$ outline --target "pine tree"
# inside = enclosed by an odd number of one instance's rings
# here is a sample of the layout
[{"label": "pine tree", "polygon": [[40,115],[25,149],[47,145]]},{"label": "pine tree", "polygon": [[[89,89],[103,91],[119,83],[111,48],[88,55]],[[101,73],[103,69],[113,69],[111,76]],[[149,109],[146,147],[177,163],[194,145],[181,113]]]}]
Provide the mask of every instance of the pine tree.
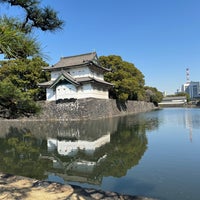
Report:
[{"label": "pine tree", "polygon": [[43,31],[54,31],[58,29],[62,28],[63,22],[63,21],[58,18],[57,14],[58,13],[48,6],[42,8],[38,5],[40,5],[40,1],[38,0],[0,0],[0,3],[7,3],[11,5],[12,6],[16,6],[20,7],[25,11],[26,15],[25,14],[25,19],[22,20],[21,27],[25,32],[30,32],[34,26],[35,27],[40,29]]},{"label": "pine tree", "polygon": [[34,0],[0,0],[0,3],[6,3],[12,6],[17,6],[22,8],[25,12],[25,18],[23,19],[12,18],[7,16],[0,16],[0,54],[4,54],[6,58],[26,58],[30,56],[34,56],[40,54],[41,54],[39,43],[36,40],[31,34],[33,29],[35,28],[39,29],[43,31],[55,31],[62,28],[64,22],[58,18],[57,14],[54,10],[49,7],[40,8],[40,1]]}]

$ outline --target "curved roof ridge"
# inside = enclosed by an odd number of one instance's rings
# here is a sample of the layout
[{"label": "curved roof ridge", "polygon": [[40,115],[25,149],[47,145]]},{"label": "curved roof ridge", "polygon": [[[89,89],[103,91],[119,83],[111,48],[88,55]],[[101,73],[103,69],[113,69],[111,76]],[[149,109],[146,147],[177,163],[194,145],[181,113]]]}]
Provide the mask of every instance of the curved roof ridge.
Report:
[{"label": "curved roof ridge", "polygon": [[94,59],[97,55],[96,52],[91,52],[93,53],[89,53],[77,55],[65,57],[62,57],[57,63],[52,66],[54,69],[54,67],[56,68],[69,66],[80,65],[86,63],[86,62],[94,60]]},{"label": "curved roof ridge", "polygon": [[61,59],[66,59],[74,57],[79,57],[89,55],[93,55],[94,53],[94,56],[98,54],[95,52],[88,52],[90,53],[86,53],[77,55],[67,56],[61,57]]}]

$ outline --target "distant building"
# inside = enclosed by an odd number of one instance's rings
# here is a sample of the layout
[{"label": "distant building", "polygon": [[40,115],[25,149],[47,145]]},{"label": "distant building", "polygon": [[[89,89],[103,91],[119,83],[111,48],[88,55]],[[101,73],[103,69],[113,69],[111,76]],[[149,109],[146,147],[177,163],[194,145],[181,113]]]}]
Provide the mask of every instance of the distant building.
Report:
[{"label": "distant building", "polygon": [[175,96],[171,97],[164,97],[162,101],[162,102],[159,103],[159,106],[164,107],[182,106],[186,104],[187,103],[187,99],[186,96]]},{"label": "distant building", "polygon": [[189,95],[191,99],[200,98],[200,82],[195,82],[192,81],[188,82],[182,85],[182,92],[184,92],[188,94],[189,94]]},{"label": "distant building", "polygon": [[167,96],[167,92],[165,90],[163,93],[164,98],[165,97]]}]

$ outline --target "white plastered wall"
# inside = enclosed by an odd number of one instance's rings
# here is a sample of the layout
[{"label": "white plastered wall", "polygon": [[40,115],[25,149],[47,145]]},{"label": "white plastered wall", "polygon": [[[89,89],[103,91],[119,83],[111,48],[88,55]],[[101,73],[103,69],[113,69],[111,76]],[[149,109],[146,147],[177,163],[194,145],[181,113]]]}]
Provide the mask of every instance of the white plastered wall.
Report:
[{"label": "white plastered wall", "polygon": [[77,90],[75,86],[71,84],[60,84],[62,85],[58,85],[56,88],[56,100],[60,99],[64,99],[77,98]]},{"label": "white plastered wall", "polygon": [[56,99],[55,91],[53,89],[47,88],[46,91],[46,97],[47,101],[55,101]]},{"label": "white plastered wall", "polygon": [[[108,91],[106,90],[94,88],[92,86],[90,83],[88,83],[77,89],[74,85],[70,84],[63,84],[58,86],[54,89],[47,88],[46,93],[46,97],[47,101],[54,101],[60,99],[75,98],[79,99],[84,98],[93,98],[108,99]],[[65,72],[69,72],[68,73],[75,78],[86,77],[92,77],[100,80],[104,80],[104,78],[103,74],[95,72],[88,67],[86,65],[85,67],[73,68],[65,70]],[[52,71],[51,74],[51,80],[55,80],[60,76],[61,72],[62,71]]]},{"label": "white plastered wall", "polygon": [[78,99],[85,98],[91,98],[89,97],[93,98],[108,99],[108,91],[106,90],[102,90],[94,89],[90,83],[83,85],[80,89],[79,87],[78,94]]},{"label": "white plastered wall", "polygon": [[[103,74],[92,71],[86,66],[87,67],[73,68],[65,70],[64,71],[68,73],[75,78],[86,77],[91,77],[96,78],[101,80],[105,79],[104,78]],[[51,80],[55,80],[60,76],[61,72],[59,71],[52,71],[51,74]]]}]

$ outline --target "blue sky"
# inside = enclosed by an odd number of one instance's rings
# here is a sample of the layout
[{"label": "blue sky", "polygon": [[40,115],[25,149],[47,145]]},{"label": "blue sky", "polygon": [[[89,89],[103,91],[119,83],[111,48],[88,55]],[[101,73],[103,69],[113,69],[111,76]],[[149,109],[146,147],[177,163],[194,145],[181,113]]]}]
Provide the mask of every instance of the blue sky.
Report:
[{"label": "blue sky", "polygon": [[[121,56],[123,60],[133,63],[144,75],[146,85],[158,88],[161,91],[166,91],[168,95],[177,91],[186,80],[186,68],[190,68],[190,81],[200,81],[200,0],[43,0],[41,4],[49,5],[59,13],[60,18],[65,21],[65,25],[62,31],[58,31],[54,33],[44,33],[40,31],[35,31],[35,34],[40,42],[44,53],[50,58],[46,61],[51,65],[54,64],[63,56],[68,56],[96,51],[99,56],[117,55]],[[0,14],[4,13],[17,16],[22,18],[23,14],[20,9],[10,9],[5,5],[1,5]]]}]

